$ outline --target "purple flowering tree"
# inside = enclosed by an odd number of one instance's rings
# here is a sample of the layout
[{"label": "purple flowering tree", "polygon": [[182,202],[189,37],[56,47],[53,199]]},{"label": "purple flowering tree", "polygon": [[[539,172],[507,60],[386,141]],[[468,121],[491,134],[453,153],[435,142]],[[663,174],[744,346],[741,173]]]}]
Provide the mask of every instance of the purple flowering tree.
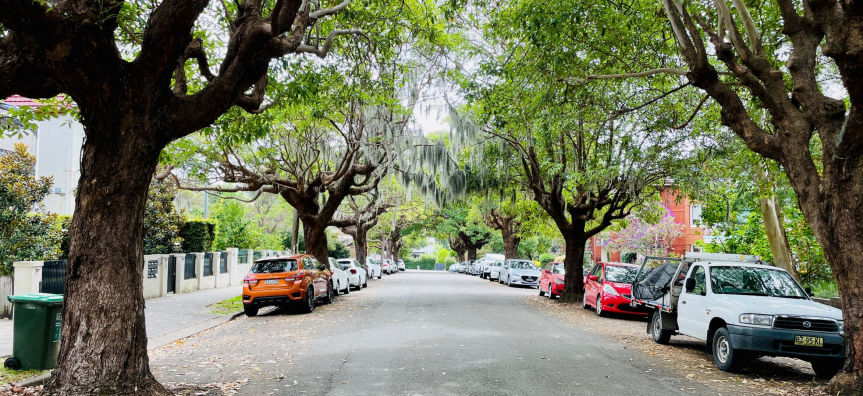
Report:
[{"label": "purple flowering tree", "polygon": [[626,218],[629,222],[626,228],[610,239],[604,245],[607,250],[618,252],[634,252],[644,256],[666,256],[674,254],[671,249],[674,241],[684,235],[684,226],[676,222],[673,215],[667,208],[663,207],[664,213],[660,220],[657,224],[650,224],[642,221],[633,215]]}]

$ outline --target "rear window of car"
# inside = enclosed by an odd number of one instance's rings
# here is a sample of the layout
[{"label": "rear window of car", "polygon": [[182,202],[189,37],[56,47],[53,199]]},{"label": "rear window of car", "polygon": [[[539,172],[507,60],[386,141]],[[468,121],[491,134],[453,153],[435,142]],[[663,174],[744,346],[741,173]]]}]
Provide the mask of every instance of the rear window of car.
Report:
[{"label": "rear window of car", "polygon": [[348,270],[353,267],[348,263],[339,263],[340,266],[342,270]]},{"label": "rear window of car", "polygon": [[289,260],[273,260],[260,262],[256,262],[251,269],[251,273],[272,273],[289,272],[298,270],[298,264],[296,260]]}]

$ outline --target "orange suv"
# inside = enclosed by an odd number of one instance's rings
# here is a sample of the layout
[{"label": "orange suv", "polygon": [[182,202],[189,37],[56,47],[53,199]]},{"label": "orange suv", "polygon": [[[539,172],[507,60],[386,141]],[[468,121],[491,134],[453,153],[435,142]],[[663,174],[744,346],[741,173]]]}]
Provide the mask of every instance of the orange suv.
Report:
[{"label": "orange suv", "polygon": [[314,310],[316,301],[321,298],[324,303],[330,303],[334,298],[334,294],[329,271],[311,255],[302,254],[287,256],[267,257],[254,262],[248,274],[243,281],[243,295],[244,313],[248,316],[256,316],[260,307],[273,306],[284,306],[292,304],[297,304],[302,312],[310,313]]}]

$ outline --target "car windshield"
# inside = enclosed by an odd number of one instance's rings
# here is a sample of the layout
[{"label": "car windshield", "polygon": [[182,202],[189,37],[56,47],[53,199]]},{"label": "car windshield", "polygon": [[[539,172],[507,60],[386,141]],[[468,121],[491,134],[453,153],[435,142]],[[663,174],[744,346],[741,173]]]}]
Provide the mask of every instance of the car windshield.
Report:
[{"label": "car windshield", "polygon": [[713,292],[719,294],[733,294],[767,296],[806,299],[806,294],[788,273],[782,270],[754,267],[734,266],[711,267],[710,272],[711,284]]},{"label": "car windshield", "polygon": [[511,268],[524,269],[536,269],[536,267],[532,262],[526,261],[515,261],[511,263]]},{"label": "car windshield", "polygon": [[493,264],[496,266],[502,266],[503,264],[503,263],[499,261]]},{"label": "car windshield", "polygon": [[256,262],[251,269],[251,273],[261,274],[262,273],[275,273],[295,271],[298,269],[298,264],[296,260],[269,260],[271,261]]},{"label": "car windshield", "polygon": [[557,264],[553,266],[553,273],[556,274],[565,274],[565,271],[564,264]]},{"label": "car windshield", "polygon": [[638,267],[627,267],[621,266],[605,265],[605,281],[619,283],[629,283],[633,282],[638,271]]}]

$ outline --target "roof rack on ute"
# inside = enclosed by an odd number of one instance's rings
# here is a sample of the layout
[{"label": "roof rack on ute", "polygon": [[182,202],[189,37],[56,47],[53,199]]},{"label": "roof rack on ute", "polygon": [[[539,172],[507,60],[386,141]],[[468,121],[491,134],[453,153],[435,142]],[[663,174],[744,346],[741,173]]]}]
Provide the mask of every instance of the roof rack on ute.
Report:
[{"label": "roof rack on ute", "polygon": [[729,254],[721,253],[690,252],[688,252],[684,255],[683,261],[690,263],[698,261],[726,261],[739,262],[758,263],[762,263],[760,256],[752,255]]}]

